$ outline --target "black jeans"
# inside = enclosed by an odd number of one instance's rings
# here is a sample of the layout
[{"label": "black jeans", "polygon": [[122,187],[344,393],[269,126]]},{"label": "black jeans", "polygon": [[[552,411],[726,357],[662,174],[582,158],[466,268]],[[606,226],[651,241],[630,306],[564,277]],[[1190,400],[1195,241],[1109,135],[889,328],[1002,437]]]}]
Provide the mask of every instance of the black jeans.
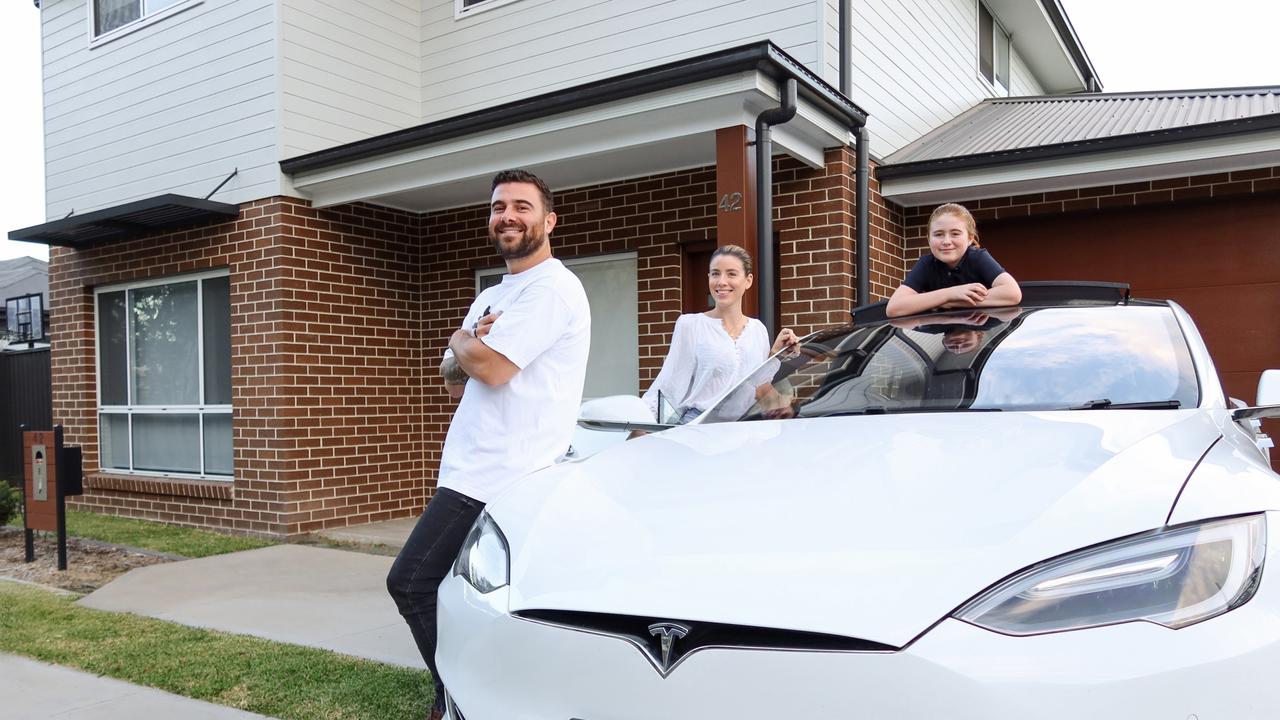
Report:
[{"label": "black jeans", "polygon": [[429,503],[393,564],[387,579],[388,590],[409,627],[417,646],[432,674],[436,690],[435,707],[444,708],[443,685],[438,675],[435,660],[437,637],[437,588],[448,574],[467,534],[484,507],[484,503],[446,488],[440,488]]}]

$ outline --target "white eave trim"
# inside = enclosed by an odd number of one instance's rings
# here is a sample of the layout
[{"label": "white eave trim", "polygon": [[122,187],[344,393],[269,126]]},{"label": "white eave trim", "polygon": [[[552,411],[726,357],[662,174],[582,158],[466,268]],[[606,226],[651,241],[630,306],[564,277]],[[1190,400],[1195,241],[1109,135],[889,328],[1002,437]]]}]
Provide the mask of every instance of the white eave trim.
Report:
[{"label": "white eave trim", "polygon": [[881,180],[881,191],[885,198],[903,206],[915,206],[1041,192],[1267,167],[1280,165],[1280,129],[1219,138],[1214,138],[1016,163],[1006,165]]},{"label": "white eave trim", "polygon": [[[357,201],[366,201],[420,212],[455,207],[483,200],[483,194],[459,193],[460,183],[468,187],[504,168],[556,165],[562,176],[556,186],[569,187],[714,163],[714,130],[743,124],[753,128],[757,114],[780,103],[777,82],[756,71],[748,71],[496,129],[316,170],[295,173],[292,183],[299,193],[321,207]],[[778,148],[814,168],[823,168],[825,148],[849,144],[854,138],[845,124],[801,98],[795,119],[774,128],[773,137]],[[698,152],[681,154],[682,166],[656,152],[648,163],[642,149],[666,143],[682,143],[682,149],[696,145]],[[606,163],[613,175],[608,177],[588,159],[618,157],[620,162]],[[581,169],[575,171],[574,159],[581,159]]]}]

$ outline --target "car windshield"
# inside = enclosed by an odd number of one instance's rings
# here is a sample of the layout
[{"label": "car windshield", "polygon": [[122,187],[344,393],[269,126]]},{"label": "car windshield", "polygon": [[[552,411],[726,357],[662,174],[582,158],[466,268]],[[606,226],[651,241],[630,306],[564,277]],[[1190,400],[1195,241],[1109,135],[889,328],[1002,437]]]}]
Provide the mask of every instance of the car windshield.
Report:
[{"label": "car windshield", "polygon": [[1130,305],[1003,309],[986,312],[953,312],[841,327],[815,333],[793,348],[769,360],[707,412],[702,422],[711,422],[902,412],[1085,410],[1130,408],[1163,409],[1198,406],[1200,391],[1187,345],[1170,307]]}]

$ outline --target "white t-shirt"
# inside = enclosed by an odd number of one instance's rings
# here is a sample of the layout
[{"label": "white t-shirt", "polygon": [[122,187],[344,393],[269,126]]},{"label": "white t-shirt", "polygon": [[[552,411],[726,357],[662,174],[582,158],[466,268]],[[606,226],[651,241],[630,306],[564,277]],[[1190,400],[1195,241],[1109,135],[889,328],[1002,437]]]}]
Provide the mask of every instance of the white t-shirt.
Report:
[{"label": "white t-shirt", "polygon": [[[590,313],[587,297],[579,279],[553,257],[525,271],[503,276],[500,284],[483,290],[473,303],[461,326],[469,330],[487,309],[501,314],[482,341],[521,369],[508,383],[491,387],[475,379],[469,379],[448,430],[442,454],[438,484],[486,503],[522,476],[549,465],[568,449],[573,435],[583,391],[590,340]],[[452,357],[452,350],[445,350],[444,357]]]},{"label": "white t-shirt", "polygon": [[[701,313],[680,315],[676,322],[670,350],[658,375],[643,397],[657,418],[659,390],[672,406],[682,411],[693,407],[705,412],[720,394],[741,381],[767,358],[771,346],[764,324],[751,317],[736,341],[724,329],[721,320]],[[754,392],[748,394],[744,391],[742,398],[734,398],[729,402],[744,413],[755,400]],[[769,378],[765,376],[760,382],[767,382]]]}]

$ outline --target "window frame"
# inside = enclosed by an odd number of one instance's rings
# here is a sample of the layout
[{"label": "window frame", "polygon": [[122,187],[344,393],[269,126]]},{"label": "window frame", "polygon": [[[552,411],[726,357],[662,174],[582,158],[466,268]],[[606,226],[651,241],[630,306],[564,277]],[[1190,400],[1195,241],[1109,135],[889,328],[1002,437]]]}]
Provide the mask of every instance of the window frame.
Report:
[{"label": "window frame", "polygon": [[[577,256],[572,258],[559,258],[566,268],[593,264],[631,260],[636,263],[636,273],[640,271],[639,254],[636,250],[616,252],[609,252]],[[474,270],[474,285],[476,298],[483,291],[482,278],[499,277],[507,273],[505,266],[491,266]],[[639,317],[643,304],[640,299],[641,294],[638,274],[637,276],[636,295],[637,321],[636,336],[637,366],[636,381],[638,386],[640,379],[639,354],[643,346],[643,334],[640,330]],[[584,389],[584,400],[594,396],[587,396]]]},{"label": "window frame", "polygon": [[[638,251],[623,251],[579,256],[571,258],[558,258],[566,268],[578,265],[626,260],[630,259],[638,261]],[[476,297],[484,288],[481,284],[481,277],[501,276],[507,274],[507,268],[503,265],[480,268],[474,271],[474,285]]]},{"label": "window frame", "polygon": [[[1007,97],[1011,95],[1012,75],[1012,36],[984,0],[975,0],[976,16],[975,31],[976,47],[975,66],[978,76],[999,96]],[[982,39],[983,11],[991,18],[992,32],[990,48],[992,68],[992,77],[988,78],[983,72],[982,59],[984,48]],[[1002,37],[1005,48],[1004,80],[1000,80],[1001,70],[997,49]]]},{"label": "window frame", "polygon": [[519,0],[475,0],[475,3],[469,7],[465,6],[465,0],[454,0],[454,19],[457,20],[461,19],[511,4]]},{"label": "window frame", "polygon": [[87,34],[90,49],[110,42],[161,21],[166,18],[202,4],[204,0],[180,0],[173,4],[149,14],[145,13],[145,0],[138,0],[142,5],[143,14],[137,19],[101,34],[95,34],[97,6],[96,0],[88,0],[87,14]]},{"label": "window frame", "polygon": [[[232,404],[205,404],[204,294],[201,280],[230,277],[229,269],[214,270],[98,286],[93,289],[95,389],[95,417],[98,436],[99,472],[120,473],[137,476],[207,480],[219,482],[233,482],[235,477],[233,440],[231,473],[225,474],[205,472],[205,415],[228,415],[234,417]],[[196,404],[138,405],[133,403],[133,350],[132,323],[127,292],[137,289],[196,281],[196,306],[197,372],[200,402]],[[195,415],[199,422],[199,446],[198,455],[201,471],[197,473],[174,471],[140,470],[135,468],[133,426],[134,415]],[[126,292],[125,361],[126,405],[104,405],[102,395],[102,326],[99,311],[101,294]],[[108,467],[103,464],[103,418],[107,415],[124,415],[128,417],[128,468]]]}]

